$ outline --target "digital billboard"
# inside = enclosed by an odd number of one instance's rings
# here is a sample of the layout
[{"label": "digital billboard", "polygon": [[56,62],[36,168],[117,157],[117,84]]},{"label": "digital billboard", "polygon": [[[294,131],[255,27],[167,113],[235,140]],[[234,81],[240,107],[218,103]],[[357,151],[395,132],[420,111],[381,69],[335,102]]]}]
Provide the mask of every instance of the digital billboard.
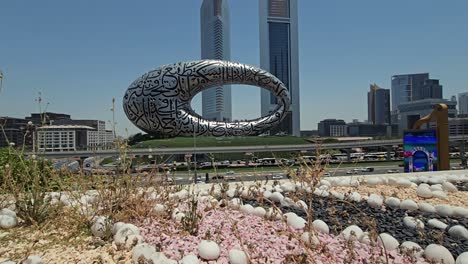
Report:
[{"label": "digital billboard", "polygon": [[438,156],[437,147],[437,135],[435,130],[410,130],[404,132],[404,171],[407,172],[433,171],[437,171]]}]

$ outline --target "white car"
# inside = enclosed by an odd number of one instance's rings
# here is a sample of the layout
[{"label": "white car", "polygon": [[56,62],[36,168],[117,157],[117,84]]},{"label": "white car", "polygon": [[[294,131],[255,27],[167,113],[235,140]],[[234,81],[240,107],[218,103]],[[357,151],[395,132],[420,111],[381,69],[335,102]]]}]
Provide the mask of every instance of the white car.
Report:
[{"label": "white car", "polygon": [[332,175],[330,173],[326,172],[322,175],[325,177],[329,177]]},{"label": "white car", "polygon": [[349,175],[350,174],[358,174],[359,170],[353,169],[354,170],[349,170],[345,173]]},{"label": "white car", "polygon": [[273,179],[283,179],[284,177],[284,176],[280,174],[275,174],[277,175],[273,175],[272,178]]}]

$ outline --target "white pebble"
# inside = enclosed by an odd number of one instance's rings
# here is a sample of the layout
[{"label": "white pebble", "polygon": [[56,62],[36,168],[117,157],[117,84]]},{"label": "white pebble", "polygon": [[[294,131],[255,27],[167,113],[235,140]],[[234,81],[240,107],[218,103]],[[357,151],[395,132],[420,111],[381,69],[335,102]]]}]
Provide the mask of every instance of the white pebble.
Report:
[{"label": "white pebble", "polygon": [[447,196],[445,192],[441,191],[433,191],[432,193],[433,197],[441,199],[447,199]]},{"label": "white pebble", "polygon": [[401,202],[400,207],[401,209],[412,210],[416,210],[418,209],[418,205],[412,200],[410,199],[406,199]]},{"label": "white pebble", "polygon": [[442,191],[443,189],[442,190],[442,185],[440,184],[434,184],[436,185],[431,185],[430,188],[431,191]]},{"label": "white pebble", "polygon": [[6,215],[16,218],[17,216],[15,212],[14,211],[7,208],[2,208],[4,209],[0,210],[0,215]]},{"label": "white pebble", "polygon": [[445,217],[446,216],[452,216],[453,214],[453,208],[449,205],[445,204],[435,205],[436,212],[440,215]]},{"label": "white pebble", "polygon": [[252,206],[249,204],[244,204],[246,205],[242,205],[240,208],[240,211],[246,214],[253,214],[254,210],[253,206]]},{"label": "white pebble", "polygon": [[264,217],[266,214],[266,210],[262,207],[256,207],[253,212],[253,216],[254,215],[261,217]]},{"label": "white pebble", "polygon": [[340,193],[341,192],[331,191],[330,194],[336,198],[340,200],[343,200],[345,198],[344,194]]},{"label": "white pebble", "polygon": [[272,200],[274,202],[281,202],[284,198],[284,197],[281,193],[277,192],[275,192],[270,196],[270,200]]},{"label": "white pebble", "polygon": [[367,202],[370,207],[377,208],[382,206],[383,202],[383,198],[379,195],[375,194],[371,194],[368,199]]},{"label": "white pebble", "polygon": [[156,204],[153,209],[153,212],[157,214],[158,215],[160,215],[164,214],[164,213],[166,209],[166,207],[162,204]]},{"label": "white pebble", "polygon": [[468,209],[460,207],[456,207],[452,209],[454,210],[453,215],[453,216],[457,216],[461,217],[468,218]]},{"label": "white pebble", "polygon": [[217,243],[213,241],[206,240],[202,240],[200,244],[198,246],[198,253],[200,257],[206,260],[215,260],[219,258],[220,253],[220,249]]},{"label": "white pebble", "polygon": [[312,222],[313,227],[319,232],[327,234],[329,233],[329,228],[327,224],[323,221],[318,219]]},{"label": "white pebble", "polygon": [[468,252],[465,252],[463,253],[458,256],[456,260],[456,264],[468,264]]},{"label": "white pebble", "polygon": [[111,228],[111,224],[110,220],[103,216],[100,216],[96,218],[92,226],[91,227],[91,231],[94,236],[99,237],[104,237],[112,232]]},{"label": "white pebble", "polygon": [[385,200],[385,204],[392,208],[398,208],[400,207],[400,203],[401,203],[400,199],[399,199],[395,197],[389,197]]},{"label": "white pebble", "polygon": [[437,219],[432,219],[428,220],[428,225],[434,228],[435,228],[439,229],[444,230],[446,229],[448,225]]},{"label": "white pebble", "polygon": [[421,220],[413,218],[414,217],[407,216],[403,218],[403,221],[404,225],[412,229],[422,229],[424,228],[424,224]]},{"label": "white pebble", "polygon": [[135,264],[136,263],[140,263],[139,260],[143,260],[145,264],[146,263],[149,263],[156,251],[154,247],[149,245],[145,243],[143,243],[134,247],[132,251],[132,258]]},{"label": "white pebble", "polygon": [[362,229],[355,225],[350,225],[352,226],[349,226],[342,231],[341,234],[346,240],[350,240],[355,241],[360,239],[363,233]]},{"label": "white pebble", "polygon": [[451,192],[456,192],[458,191],[457,187],[450,182],[447,181],[442,184],[442,188],[444,191]]},{"label": "white pebble", "polygon": [[360,194],[356,192],[352,192],[348,197],[350,199],[355,202],[361,202],[362,198]]},{"label": "white pebble", "polygon": [[197,256],[192,254],[184,256],[180,262],[180,264],[199,264],[200,261],[199,260]]},{"label": "white pebble", "polygon": [[303,229],[305,226],[306,222],[307,221],[302,218],[296,215],[297,216],[288,216],[287,219],[287,223],[292,227],[295,229]]},{"label": "white pebble", "polygon": [[423,249],[416,243],[409,241],[404,241],[400,246],[400,251],[405,254],[410,254],[413,256],[418,257],[418,258],[422,256],[423,252]]},{"label": "white pebble", "polygon": [[140,231],[139,228],[132,224],[125,224],[119,228],[114,236],[114,240],[116,244],[124,244],[126,240],[129,235],[140,235]]},{"label": "white pebble", "polygon": [[369,180],[368,178],[366,183],[369,185],[373,186],[377,185],[382,184],[382,180],[379,178],[370,178]]},{"label": "white pebble", "polygon": [[432,205],[431,204],[422,202],[423,203],[419,203],[419,209],[424,212],[429,213],[436,213],[435,207]]},{"label": "white pebble", "polygon": [[431,198],[433,194],[432,193],[431,189],[427,187],[426,186],[421,184],[422,185],[419,185],[416,191],[418,196],[424,198]]},{"label": "white pebble", "polygon": [[398,241],[394,237],[389,234],[385,233],[381,233],[378,238],[378,245],[385,247],[386,250],[396,250],[399,246],[400,245]]},{"label": "white pebble", "polygon": [[248,264],[248,259],[247,254],[243,251],[235,249],[231,249],[230,251],[229,249],[229,263],[232,264]]},{"label": "white pebble", "polygon": [[117,222],[116,224],[115,222],[112,228],[112,235],[115,235],[120,228],[126,224],[123,222]]},{"label": "white pebble", "polygon": [[41,258],[41,257],[34,255],[32,256],[28,256],[28,258],[23,262],[21,263],[28,264],[42,264],[43,262]]},{"label": "white pebble", "polygon": [[0,215],[0,228],[7,229],[8,229],[12,228],[16,226],[18,222],[16,217],[12,217],[8,215]]},{"label": "white pebble", "polygon": [[448,231],[449,235],[456,238],[461,238],[465,240],[468,240],[468,230],[464,227],[460,225],[454,225],[456,226],[452,226]]},{"label": "white pebble", "polygon": [[430,244],[425,248],[424,253],[425,258],[430,261],[435,261],[433,262],[439,263],[443,262],[445,264],[452,264],[456,263],[452,255],[448,249],[440,245],[434,244]]},{"label": "white pebble", "polygon": [[397,182],[397,186],[405,188],[408,188],[412,186],[412,182],[406,179],[399,179]]}]

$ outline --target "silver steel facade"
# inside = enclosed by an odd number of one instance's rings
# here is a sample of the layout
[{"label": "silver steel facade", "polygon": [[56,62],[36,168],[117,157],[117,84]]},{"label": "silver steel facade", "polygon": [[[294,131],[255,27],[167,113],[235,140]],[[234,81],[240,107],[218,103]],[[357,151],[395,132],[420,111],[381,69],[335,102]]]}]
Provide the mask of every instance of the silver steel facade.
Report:
[{"label": "silver steel facade", "polygon": [[[271,131],[274,134],[280,132],[284,132],[296,136],[300,136],[300,114],[299,91],[298,33],[298,29],[297,0],[259,0],[259,7],[260,55],[260,66],[277,77],[285,84],[289,91],[291,96],[291,110],[287,113],[285,118],[280,125]],[[276,108],[277,104],[275,96],[267,91],[261,90],[261,115],[268,115]]]},{"label": "silver steel facade", "polygon": [[[230,39],[230,18],[228,0],[204,0],[200,10],[201,34],[201,59],[209,59],[230,61],[231,56]],[[218,86],[202,92],[202,116],[208,120],[217,121],[232,121],[232,106],[231,85],[225,85],[223,86]]]},{"label": "silver steel facade", "polygon": [[[191,136],[200,135],[223,136],[239,136],[258,135],[274,127],[282,121],[290,106],[290,98],[288,90],[281,81],[270,73],[261,69],[243,64],[214,60],[199,60],[201,61],[184,62],[162,66],[144,74],[133,82],[127,90],[123,99],[124,111],[131,122],[144,131],[150,133],[161,133],[168,136]],[[278,105],[269,115],[252,120],[239,122],[224,122],[207,120],[194,112],[190,105],[191,101],[196,94],[205,90],[225,84],[241,84],[257,86],[276,94]]]}]

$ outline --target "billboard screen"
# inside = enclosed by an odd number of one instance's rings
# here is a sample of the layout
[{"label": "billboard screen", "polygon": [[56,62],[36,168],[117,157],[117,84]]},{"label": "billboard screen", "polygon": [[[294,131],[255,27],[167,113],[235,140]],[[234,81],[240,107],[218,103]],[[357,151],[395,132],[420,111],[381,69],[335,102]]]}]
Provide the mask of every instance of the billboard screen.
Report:
[{"label": "billboard screen", "polygon": [[410,130],[404,132],[404,171],[407,172],[433,171],[437,171],[438,154],[437,151],[437,136],[435,130]]}]

